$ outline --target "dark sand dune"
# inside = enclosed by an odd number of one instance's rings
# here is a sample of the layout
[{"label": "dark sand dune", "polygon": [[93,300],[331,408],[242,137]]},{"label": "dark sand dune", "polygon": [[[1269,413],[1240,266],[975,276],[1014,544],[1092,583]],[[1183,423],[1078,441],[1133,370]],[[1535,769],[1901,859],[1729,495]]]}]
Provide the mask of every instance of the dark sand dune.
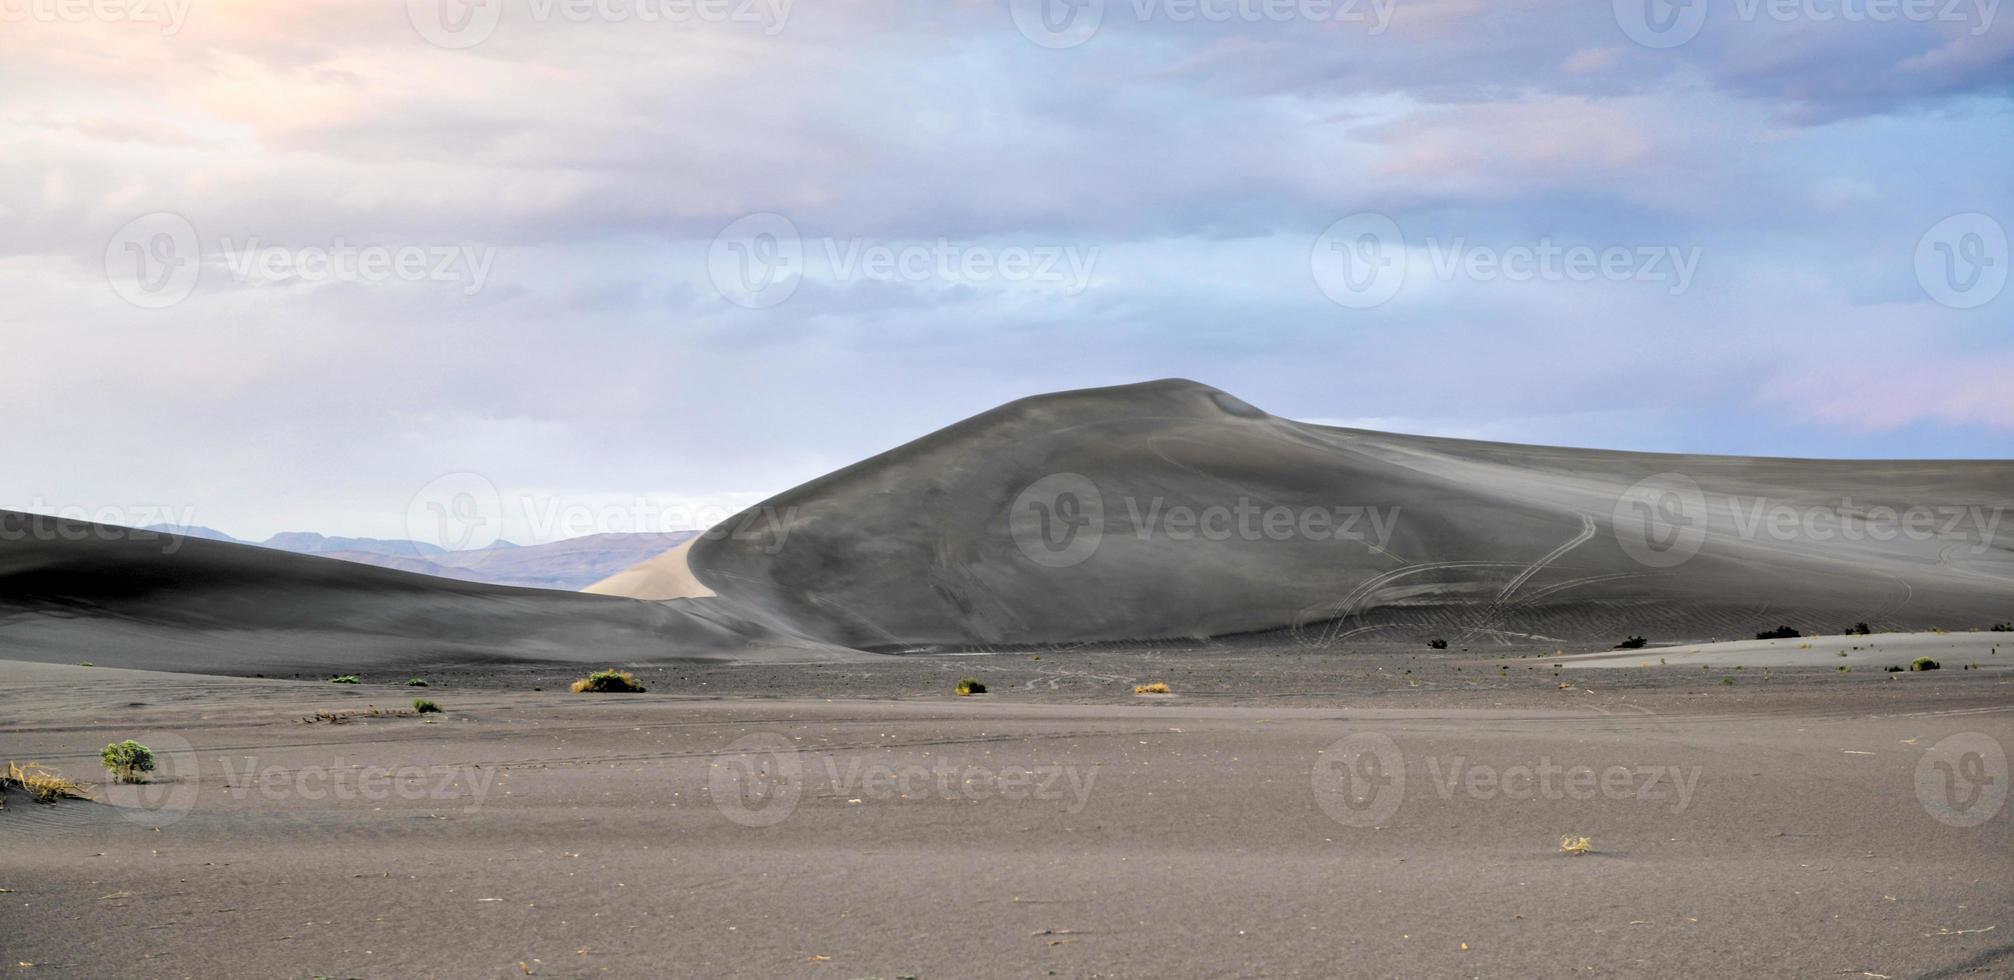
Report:
[{"label": "dark sand dune", "polygon": [[44,661],[89,661],[105,666],[248,673],[352,671],[440,663],[531,661],[599,663],[644,660],[748,658],[819,659],[847,654],[703,604],[668,605],[451,580],[263,548],[0,511],[0,657]]},{"label": "dark sand dune", "polygon": [[2014,495],[2014,461],[1824,461],[1647,454],[1495,444],[1324,427],[1273,417],[1223,392],[1188,381],[1165,381],[1025,398],[774,497],[692,545],[692,573],[727,600],[761,607],[799,631],[853,647],[882,650],[1204,637],[1282,629],[1300,643],[1437,636],[1463,642],[1526,637],[1609,643],[1631,633],[1686,640],[1741,637],[1777,624],[1832,632],[1864,620],[1878,629],[1976,626],[2014,616],[2014,535],[1993,536]]},{"label": "dark sand dune", "polygon": [[1274,417],[1203,384],[1169,381],[1025,398],[774,497],[643,570],[595,585],[612,597],[466,583],[254,547],[0,513],[0,656],[243,673],[407,663],[831,658],[904,651],[1233,637],[1338,650],[1359,642],[1542,643],[1604,648],[1632,633],[1671,643],[1740,638],[1779,624],[1831,633],[1863,620],[1876,629],[1973,628],[2014,618],[2014,538],[1998,534],[2000,516],[2014,501],[2014,463],[2002,461],[1818,461],[1640,454],[1506,445],[1328,428]]}]

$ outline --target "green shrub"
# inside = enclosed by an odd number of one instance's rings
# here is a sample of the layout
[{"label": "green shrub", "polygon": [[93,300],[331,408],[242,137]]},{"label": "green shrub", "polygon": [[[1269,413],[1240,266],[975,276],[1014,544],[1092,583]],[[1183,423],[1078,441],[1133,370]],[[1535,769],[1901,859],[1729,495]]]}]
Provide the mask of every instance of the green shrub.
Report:
[{"label": "green shrub", "polygon": [[569,688],[574,693],[641,693],[647,689],[632,674],[611,669],[592,672],[588,677],[573,682]]},{"label": "green shrub", "polygon": [[1632,635],[1620,643],[1616,645],[1615,649],[1639,649],[1645,647],[1648,641],[1645,637]]},{"label": "green shrub", "polygon": [[442,711],[435,702],[422,698],[413,700],[413,707],[416,713],[422,714],[433,713],[438,713]]},{"label": "green shrub", "polygon": [[1941,664],[1933,659],[1926,657],[1919,657],[1912,661],[1908,670],[1916,672],[1936,670],[1941,669]]},{"label": "green shrub", "polygon": [[959,680],[953,690],[956,695],[962,697],[974,694],[983,694],[987,692],[987,686],[982,682],[974,678],[967,677]]},{"label": "green shrub", "polygon": [[1871,630],[1867,622],[1859,622],[1843,631],[1844,635],[1871,635]]},{"label": "green shrub", "polygon": [[1447,649],[1448,645],[1447,640],[1436,638],[1429,640],[1428,644],[1431,649],[1440,650]]},{"label": "green shrub", "polygon": [[360,676],[353,674],[346,675],[339,675],[331,677],[329,682],[339,684],[360,684]]},{"label": "green shrub", "polygon": [[108,744],[101,752],[101,760],[105,768],[110,771],[117,782],[140,783],[146,781],[145,774],[156,770],[156,762],[152,751],[134,740],[129,739],[122,742]]},{"label": "green shrub", "polygon": [[426,687],[430,686],[426,680],[419,678],[413,678],[405,682],[408,687]]},{"label": "green shrub", "polygon": [[1721,679],[1721,683],[1726,686],[1733,686],[1735,683],[1735,679],[1730,676],[1725,676]]},{"label": "green shrub", "polygon": [[1756,639],[1761,640],[1796,638],[1802,635],[1798,630],[1787,626],[1780,626],[1774,629],[1762,631],[1756,634]]},{"label": "green shrub", "polygon": [[1892,673],[1903,672],[1904,668],[1898,665],[1890,665],[1884,668],[1885,673],[1886,672]]}]

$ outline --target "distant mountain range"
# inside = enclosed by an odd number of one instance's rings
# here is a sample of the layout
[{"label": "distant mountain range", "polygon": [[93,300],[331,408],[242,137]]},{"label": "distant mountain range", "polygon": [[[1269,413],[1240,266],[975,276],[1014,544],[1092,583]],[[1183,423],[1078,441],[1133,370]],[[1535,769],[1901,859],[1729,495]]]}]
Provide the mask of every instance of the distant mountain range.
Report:
[{"label": "distant mountain range", "polygon": [[522,546],[502,541],[481,550],[451,551],[423,542],[395,539],[332,537],[313,532],[283,532],[260,542],[242,540],[211,527],[156,524],[143,529],[159,533],[239,544],[341,560],[450,579],[513,586],[574,591],[661,554],[697,536],[698,531],[603,533],[538,545]]}]

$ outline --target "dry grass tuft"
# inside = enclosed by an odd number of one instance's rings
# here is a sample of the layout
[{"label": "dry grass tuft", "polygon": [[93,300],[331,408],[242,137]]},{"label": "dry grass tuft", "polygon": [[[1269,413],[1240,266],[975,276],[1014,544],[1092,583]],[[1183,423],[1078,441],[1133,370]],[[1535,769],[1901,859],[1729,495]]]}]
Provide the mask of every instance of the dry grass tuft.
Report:
[{"label": "dry grass tuft", "polygon": [[1562,837],[1560,843],[1560,852],[1577,856],[1592,852],[1592,842],[1589,836],[1578,836],[1569,834]]},{"label": "dry grass tuft", "polygon": [[1172,694],[1171,688],[1165,683],[1159,681],[1145,684],[1137,685],[1134,689],[1135,695],[1160,694]]},{"label": "dry grass tuft", "polygon": [[570,686],[571,693],[640,693],[646,690],[645,686],[629,673],[612,669],[593,672],[587,677],[573,682]]},{"label": "dry grass tuft", "polygon": [[4,776],[0,776],[0,789],[11,787],[21,788],[39,803],[52,803],[59,799],[90,799],[89,794],[81,784],[37,763],[31,762],[24,767],[10,762]]},{"label": "dry grass tuft", "polygon": [[416,715],[419,711],[408,709],[381,709],[373,705],[367,705],[366,709],[358,710],[353,709],[339,711],[317,710],[313,716],[302,719],[303,723],[317,723],[344,724],[358,718],[409,717]]}]

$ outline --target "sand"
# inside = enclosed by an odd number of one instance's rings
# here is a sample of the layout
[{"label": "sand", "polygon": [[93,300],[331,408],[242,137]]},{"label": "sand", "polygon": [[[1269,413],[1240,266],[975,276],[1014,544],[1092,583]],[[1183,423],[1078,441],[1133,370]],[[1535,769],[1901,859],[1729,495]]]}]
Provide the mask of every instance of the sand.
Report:
[{"label": "sand", "polygon": [[[1917,793],[1916,774],[1947,737],[2014,744],[2009,676],[1999,671],[1907,676],[1777,674],[1778,691],[1710,684],[1689,670],[1609,670],[1599,691],[1558,690],[1550,677],[1477,675],[1464,655],[1371,654],[1343,672],[1392,682],[1361,693],[1300,689],[1294,704],[1276,704],[1276,677],[1225,691],[1243,671],[1212,672],[1237,653],[1086,651],[1081,662],[1019,656],[890,658],[875,697],[833,699],[820,686],[851,669],[837,664],[795,673],[749,664],[686,665],[681,686],[623,698],[436,684],[442,715],[303,724],[305,714],[402,703],[413,691],[0,662],[0,757],[32,757],[95,780],[95,749],[118,737],[186,747],[151,797],[100,789],[106,802],[41,807],[15,798],[0,815],[0,938],[10,967],[30,976],[717,976],[776,977],[1557,976],[1996,976],[2014,968],[2014,821],[2004,809],[1980,827],[1941,823]],[[1336,776],[1388,746],[1406,781],[1365,796],[1383,812],[1351,811]],[[1178,696],[1149,702],[1123,693],[1129,678],[1175,677]],[[955,699],[949,679],[982,668],[1000,694]],[[1613,787],[1569,792],[1565,772],[1584,769]],[[1468,686],[1406,688],[1402,669]],[[1592,854],[1561,855],[1558,838],[1590,835]],[[1215,677],[1213,694],[1192,694],[1182,677]]]},{"label": "sand", "polygon": [[627,597],[637,599],[658,601],[714,596],[718,594],[694,577],[688,562],[693,540],[689,540],[652,558],[585,587],[581,591],[592,594]]}]

